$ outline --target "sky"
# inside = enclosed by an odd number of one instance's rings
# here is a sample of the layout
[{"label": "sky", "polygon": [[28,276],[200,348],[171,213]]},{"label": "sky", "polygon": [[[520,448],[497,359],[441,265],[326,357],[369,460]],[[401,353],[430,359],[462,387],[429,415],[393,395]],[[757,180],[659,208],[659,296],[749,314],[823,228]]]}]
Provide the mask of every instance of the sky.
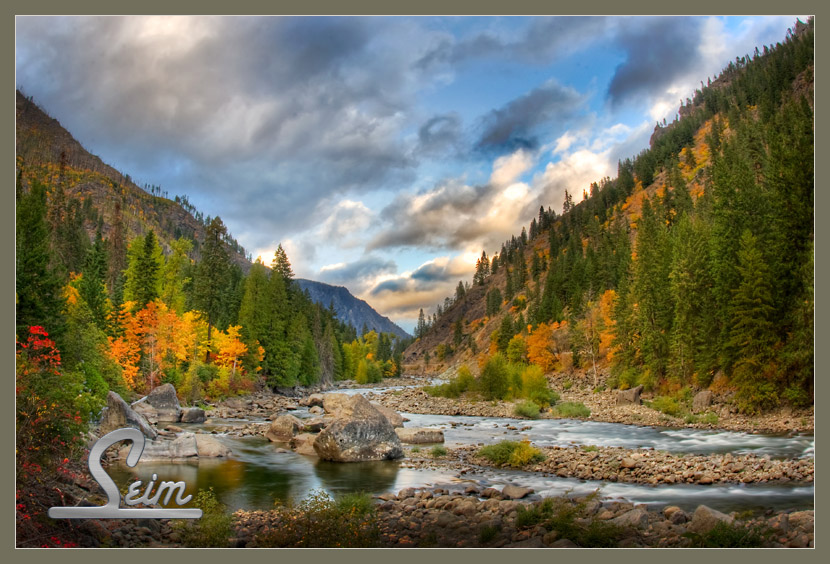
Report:
[{"label": "sky", "polygon": [[136,180],[188,198],[204,215],[219,215],[245,250],[269,265],[279,243],[286,249],[296,276],[344,286],[411,333],[421,308],[430,314],[461,281],[470,281],[482,250],[491,256],[545,207],[561,212],[566,189],[578,202],[592,181],[616,177],[617,163],[644,150],[657,122],[675,119],[680,103],[734,59],[781,40],[798,17],[211,17],[16,17],[16,85],[73,134],[89,151]]}]

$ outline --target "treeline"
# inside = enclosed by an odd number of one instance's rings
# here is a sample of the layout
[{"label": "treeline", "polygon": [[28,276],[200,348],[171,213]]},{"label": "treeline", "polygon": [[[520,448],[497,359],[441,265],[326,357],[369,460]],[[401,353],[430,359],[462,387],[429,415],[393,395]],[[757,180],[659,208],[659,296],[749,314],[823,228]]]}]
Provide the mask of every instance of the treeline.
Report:
[{"label": "treeline", "polygon": [[617,178],[595,182],[577,205],[567,193],[561,217],[543,207],[527,231],[505,243],[490,262],[483,253],[473,283],[490,287],[486,295],[487,316],[504,315],[491,337],[491,352],[512,352],[510,360],[527,361],[531,342],[536,361],[549,370],[584,368],[596,374],[598,366],[611,366],[611,384],[626,387],[642,384],[661,393],[676,394],[689,387],[735,389],[737,405],[745,412],[756,412],[785,400],[796,406],[810,405],[813,395],[813,102],[812,98],[813,20],[788,33],[786,41],[730,63],[719,78],[695,93],[674,123],[656,128],[650,149],[619,163]]}]

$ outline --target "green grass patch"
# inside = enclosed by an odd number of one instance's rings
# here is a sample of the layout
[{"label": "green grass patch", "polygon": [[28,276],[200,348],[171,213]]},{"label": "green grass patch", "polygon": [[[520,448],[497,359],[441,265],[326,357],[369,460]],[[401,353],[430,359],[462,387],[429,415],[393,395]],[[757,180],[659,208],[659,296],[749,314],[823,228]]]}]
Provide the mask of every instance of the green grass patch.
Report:
[{"label": "green grass patch", "polygon": [[521,417],[532,419],[538,419],[540,415],[540,407],[532,401],[525,401],[514,406],[514,415]]},{"label": "green grass patch", "polygon": [[577,418],[590,416],[590,410],[582,402],[561,402],[553,408],[554,412],[560,417],[565,418]]},{"label": "green grass patch", "polygon": [[508,466],[519,468],[528,464],[541,462],[545,460],[545,455],[537,448],[532,446],[529,441],[511,441],[505,440],[493,445],[489,445],[481,448],[477,453],[498,466]]},{"label": "green grass patch", "polygon": [[440,445],[436,445],[431,448],[430,453],[433,458],[441,457],[447,455],[448,452],[446,448]]},{"label": "green grass patch", "polygon": [[484,525],[479,531],[479,544],[483,545],[488,543],[495,539],[500,531],[500,527],[492,525]]},{"label": "green grass patch", "polygon": [[666,396],[660,396],[649,402],[645,402],[648,407],[670,416],[675,417],[681,417],[684,412],[683,406],[674,398]]},{"label": "green grass patch", "polygon": [[595,492],[584,500],[577,502],[566,497],[546,498],[540,502],[517,508],[516,526],[521,529],[543,525],[547,530],[557,532],[560,538],[568,538],[581,547],[599,548],[607,548],[616,547],[618,543],[623,537],[625,532],[622,528],[607,521],[602,521],[594,519],[587,509],[587,505],[596,498],[599,492]]},{"label": "green grass patch", "polygon": [[756,548],[763,547],[769,532],[760,526],[750,527],[740,523],[734,523],[718,522],[715,527],[706,533],[701,534],[689,532],[682,535],[692,540],[693,547],[702,548]]}]

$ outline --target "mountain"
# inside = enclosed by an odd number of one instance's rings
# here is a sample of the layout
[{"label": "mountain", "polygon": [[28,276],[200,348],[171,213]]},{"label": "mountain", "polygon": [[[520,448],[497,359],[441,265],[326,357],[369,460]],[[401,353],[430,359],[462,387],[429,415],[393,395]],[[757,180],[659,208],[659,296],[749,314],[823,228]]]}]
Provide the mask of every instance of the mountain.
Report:
[{"label": "mountain", "polygon": [[304,279],[296,279],[295,281],[303,292],[308,292],[313,302],[325,307],[333,304],[336,316],[339,320],[352,326],[360,332],[365,324],[368,329],[381,333],[391,333],[403,338],[412,337],[388,318],[381,315],[366,302],[353,296],[347,288]]},{"label": "mountain", "polygon": [[436,373],[464,363],[475,372],[497,351],[519,366],[529,362],[550,373],[593,375],[591,385],[627,388],[642,384],[646,390],[684,403],[695,388],[731,393],[738,410],[752,414],[786,402],[795,407],[810,405],[813,397],[814,82],[813,19],[795,24],[783,41],[738,58],[682,104],[673,123],[657,124],[648,149],[619,163],[617,178],[597,180],[577,203],[566,191],[562,214],[543,206],[528,228],[504,243],[493,257],[481,256],[471,288],[448,300],[448,306],[419,322],[415,342],[404,352],[404,362]]}]

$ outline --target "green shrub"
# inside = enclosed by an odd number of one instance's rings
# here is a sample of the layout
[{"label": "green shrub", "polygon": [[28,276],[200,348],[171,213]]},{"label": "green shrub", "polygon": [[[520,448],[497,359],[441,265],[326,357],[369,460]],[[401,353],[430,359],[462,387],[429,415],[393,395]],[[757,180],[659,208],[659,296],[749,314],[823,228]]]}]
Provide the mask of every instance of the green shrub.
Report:
[{"label": "green shrub", "polygon": [[543,525],[547,530],[558,533],[560,538],[567,538],[582,547],[601,548],[615,547],[624,535],[623,529],[607,521],[596,520],[586,509],[589,501],[593,501],[597,495],[596,491],[583,501],[577,502],[566,497],[554,498],[546,498],[540,502],[526,506],[518,506],[517,511],[516,524],[517,528],[528,528]]},{"label": "green shrub", "polygon": [[611,377],[606,380],[606,384],[607,388],[612,390],[617,388],[619,385],[619,379],[616,377]]},{"label": "green shrub", "polygon": [[590,411],[582,402],[562,402],[553,407],[554,411],[559,417],[568,418],[573,418],[586,417],[590,416]]},{"label": "green shrub", "polygon": [[679,417],[683,414],[683,409],[676,399],[666,396],[659,396],[652,401],[647,403],[648,406],[660,412],[673,417]]},{"label": "green shrub", "polygon": [[207,490],[201,490],[196,494],[195,503],[203,512],[202,517],[197,520],[180,522],[176,525],[180,533],[183,545],[187,547],[196,547],[215,548],[228,547],[230,538],[232,534],[232,515],[227,512],[227,508],[217,500],[212,487]]},{"label": "green shrub", "polygon": [[566,380],[563,384],[563,389],[567,391],[568,390],[572,388],[573,384],[574,383],[570,380]]},{"label": "green shrub", "polygon": [[497,536],[500,531],[500,527],[493,525],[485,525],[480,529],[479,534],[479,544],[483,545],[488,543],[492,541]]},{"label": "green shrub", "polygon": [[358,548],[375,547],[379,545],[380,535],[376,508],[370,497],[365,494],[350,494],[334,500],[324,492],[314,491],[297,505],[289,504],[278,507],[279,525],[271,528],[255,537],[253,544],[258,547],[300,547],[333,548],[343,547]]},{"label": "green shrub", "polygon": [[783,398],[795,407],[807,407],[812,404],[812,400],[808,392],[801,387],[797,386],[790,386],[783,391]]},{"label": "green shrub", "polygon": [[539,366],[535,365],[529,365],[523,369],[521,373],[522,387],[522,396],[542,407],[550,405],[559,400],[559,395],[554,391],[549,389],[547,379]]},{"label": "green shrub", "polygon": [[700,416],[700,421],[706,424],[712,425],[716,425],[718,423],[719,417],[717,413],[711,412],[707,412]]},{"label": "green shrub", "polygon": [[765,537],[768,533],[766,529],[758,526],[754,527],[748,527],[740,523],[734,523],[718,522],[712,530],[702,534],[688,532],[683,535],[691,540],[694,547],[703,548],[756,548],[764,546]]},{"label": "green shrub", "polygon": [[598,451],[598,446],[594,445],[583,445],[580,447],[583,451],[588,452],[593,452]]},{"label": "green shrub", "polygon": [[478,382],[478,389],[486,400],[494,400],[505,399],[509,394],[511,386],[511,371],[506,358],[501,353],[497,353],[488,359],[483,369]]},{"label": "green shrub", "polygon": [[412,447],[411,452],[414,453],[420,453],[420,447],[416,446],[414,447]]},{"label": "green shrub", "polygon": [[466,364],[459,369],[458,375],[448,382],[443,384],[425,387],[424,389],[430,396],[437,397],[457,398],[469,390],[473,389],[475,384],[475,380]]},{"label": "green shrub", "polygon": [[531,419],[538,419],[540,415],[540,409],[538,405],[532,401],[525,401],[515,405],[514,409],[514,413],[516,416],[523,417]]},{"label": "green shrub", "polygon": [[431,448],[430,453],[433,458],[441,457],[447,455],[448,452],[446,448],[440,445],[436,445]]},{"label": "green shrub", "polygon": [[518,468],[528,464],[541,462],[545,460],[545,455],[538,449],[532,446],[529,441],[510,441],[506,440],[493,445],[489,445],[484,447],[479,450],[478,454],[489,460],[492,463],[498,466],[502,466],[507,465]]}]

